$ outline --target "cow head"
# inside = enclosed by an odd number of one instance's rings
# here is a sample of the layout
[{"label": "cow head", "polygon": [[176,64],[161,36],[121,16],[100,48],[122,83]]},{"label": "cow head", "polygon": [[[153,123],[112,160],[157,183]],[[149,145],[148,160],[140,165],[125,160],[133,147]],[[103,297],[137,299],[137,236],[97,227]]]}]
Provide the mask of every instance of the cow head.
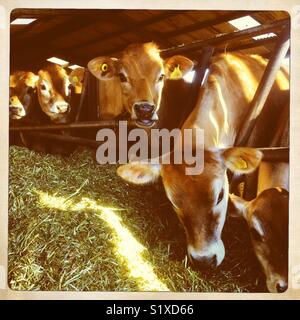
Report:
[{"label": "cow head", "polygon": [[71,86],[68,75],[64,68],[58,65],[54,64],[49,64],[39,71],[39,79],[37,87],[38,97],[40,105],[43,111],[53,122],[58,123],[64,123],[68,122],[68,115],[71,108],[70,104],[71,92]]},{"label": "cow head", "polygon": [[31,108],[33,108],[35,91],[36,86],[38,78],[38,76],[31,72],[21,71],[15,73],[10,76],[10,88],[9,111],[9,115],[11,120],[19,120],[24,118],[31,112]]},{"label": "cow head", "polygon": [[224,150],[210,151],[205,151],[204,160],[204,169],[202,173],[198,175],[185,175],[187,164],[180,164],[156,165],[137,163],[131,163],[118,167],[118,175],[129,182],[137,184],[143,184],[155,181],[161,175],[162,180],[167,196],[171,202],[186,232],[188,256],[195,265],[206,268],[218,266],[223,260],[225,253],[224,245],[221,238],[221,234],[225,220],[228,202],[228,184],[226,172],[227,168],[236,173],[248,173],[253,171],[258,165],[262,156],[261,152],[255,149],[247,148],[229,148]]},{"label": "cow head", "polygon": [[141,127],[151,127],[158,118],[157,113],[160,103],[161,95],[165,79],[180,79],[193,68],[193,62],[182,56],[177,55],[170,58],[165,61],[160,57],[159,51],[156,45],[152,43],[128,46],[121,54],[120,58],[102,57],[95,58],[88,63],[88,67],[92,74],[101,80],[118,80],[118,84],[121,89],[122,101],[124,109],[131,115],[131,119],[135,120],[137,125]]},{"label": "cow head", "polygon": [[272,188],[261,192],[256,198],[251,201],[247,201],[234,195],[230,195],[230,199],[234,205],[230,214],[234,216],[241,216],[246,220],[250,230],[251,239],[256,256],[261,264],[267,279],[267,287],[270,292],[282,292],[286,291],[288,284],[288,210],[289,195],[286,190],[279,188]]}]

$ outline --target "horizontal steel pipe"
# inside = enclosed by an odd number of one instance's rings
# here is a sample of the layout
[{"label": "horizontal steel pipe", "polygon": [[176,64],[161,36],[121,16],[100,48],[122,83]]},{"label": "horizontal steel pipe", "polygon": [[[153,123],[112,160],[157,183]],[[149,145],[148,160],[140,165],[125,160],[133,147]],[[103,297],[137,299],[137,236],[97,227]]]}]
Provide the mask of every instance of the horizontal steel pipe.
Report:
[{"label": "horizontal steel pipe", "polygon": [[[97,128],[116,127],[118,126],[119,120],[104,120],[100,121],[93,121],[81,122],[65,124],[54,124],[46,125],[26,126],[14,127],[10,127],[9,131],[33,131],[56,130],[77,129],[84,129]],[[128,120],[128,126],[131,126],[130,127],[135,125],[134,121],[130,120],[129,122]]]},{"label": "horizontal steel pipe", "polygon": [[289,162],[289,147],[281,147],[275,148],[277,147],[273,148],[259,148],[260,152],[261,150],[263,154],[263,161],[272,162]]},{"label": "horizontal steel pipe", "polygon": [[232,41],[245,39],[266,33],[275,32],[273,31],[279,30],[285,26],[289,26],[290,20],[288,19],[283,19],[274,22],[263,24],[259,26],[243,30],[225,34],[218,35],[218,36],[203,40],[193,42],[174,47],[161,50],[161,56],[165,58],[176,54],[180,54],[191,51],[202,49],[203,46],[209,45],[214,46],[218,46],[222,44],[226,44]]},{"label": "horizontal steel pipe", "polygon": [[[97,148],[102,142],[94,140],[77,137],[48,133],[35,133],[35,137],[37,136],[42,138],[59,141],[68,142],[74,144],[95,148]],[[288,162],[289,160],[289,148],[287,147],[275,147],[273,148],[259,148],[260,152],[261,150],[263,154],[263,161],[276,162]]]}]

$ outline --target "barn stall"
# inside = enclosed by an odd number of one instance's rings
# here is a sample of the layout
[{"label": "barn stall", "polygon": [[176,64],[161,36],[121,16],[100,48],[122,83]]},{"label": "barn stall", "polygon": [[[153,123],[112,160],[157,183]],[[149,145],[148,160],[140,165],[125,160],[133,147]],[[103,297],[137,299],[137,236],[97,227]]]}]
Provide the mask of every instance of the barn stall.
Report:
[{"label": "barn stall", "polygon": [[[126,183],[116,175],[116,165],[99,165],[95,160],[95,148],[100,144],[93,139],[98,128],[117,128],[117,121],[102,121],[97,118],[98,95],[96,79],[86,69],[83,92],[76,102],[76,112],[72,124],[11,126],[11,134],[22,132],[39,137],[46,143],[64,143],[75,149],[68,157],[38,152],[21,146],[10,145],[9,273],[9,286],[16,290],[73,290],[96,291],[149,291],[250,292],[265,291],[264,277],[252,251],[246,226],[243,222],[229,219],[226,223],[223,236],[226,248],[226,258],[220,267],[213,271],[199,271],[189,264],[186,254],[185,236],[161,184],[138,187]],[[65,66],[70,71],[77,66],[85,67],[90,60],[101,55],[115,55],[129,44],[153,41],[159,45],[163,57],[182,53],[197,63],[193,73],[187,78],[184,95],[173,97],[165,96],[160,113],[160,127],[171,128],[178,127],[191,111],[212,56],[220,52],[239,51],[258,55],[271,59],[253,101],[250,119],[261,111],[280,65],[289,55],[288,39],[289,17],[286,12],[206,11],[102,10],[57,10],[20,9],[12,11],[11,20],[11,70],[38,70],[48,58]],[[254,128],[255,122],[251,126],[242,128],[236,145],[245,145]],[[178,99],[183,99],[185,107],[174,111],[171,106]],[[288,161],[288,151],[285,147],[277,160]],[[32,19],[28,25],[18,24],[18,19]],[[62,135],[60,130],[68,130],[69,135]],[[165,89],[175,84],[166,82]]]}]

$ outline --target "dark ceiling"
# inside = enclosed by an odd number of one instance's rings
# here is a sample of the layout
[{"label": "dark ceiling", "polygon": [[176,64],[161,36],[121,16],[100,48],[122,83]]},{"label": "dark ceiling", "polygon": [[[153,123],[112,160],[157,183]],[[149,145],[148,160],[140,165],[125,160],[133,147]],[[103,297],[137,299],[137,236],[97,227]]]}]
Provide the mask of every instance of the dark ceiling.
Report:
[{"label": "dark ceiling", "polygon": [[[131,43],[154,41],[163,49],[202,40],[210,39],[237,31],[228,21],[245,16],[250,15],[261,24],[267,24],[279,20],[289,19],[288,13],[280,11],[186,11],[166,10],[162,11],[154,10],[114,10],[38,9],[17,9],[12,12],[11,21],[17,18],[33,18],[38,19],[28,25],[11,25],[11,67],[16,68],[38,67],[48,58],[53,56],[58,57],[78,65],[85,66],[89,60],[97,56],[113,54],[118,52]],[[250,36],[232,41],[224,41],[216,46],[218,50],[242,50],[267,56],[271,52],[275,42],[273,38],[265,40],[255,40]],[[199,46],[185,53],[196,61],[201,50]]]}]

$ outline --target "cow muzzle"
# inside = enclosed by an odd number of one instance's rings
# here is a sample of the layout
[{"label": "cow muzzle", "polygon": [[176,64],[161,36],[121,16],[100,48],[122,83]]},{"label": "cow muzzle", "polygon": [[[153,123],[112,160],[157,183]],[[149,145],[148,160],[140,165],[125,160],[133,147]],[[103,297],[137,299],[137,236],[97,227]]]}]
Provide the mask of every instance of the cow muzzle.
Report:
[{"label": "cow muzzle", "polygon": [[62,113],[66,113],[70,111],[70,105],[67,103],[61,102],[63,103],[57,103],[53,104],[53,105],[50,110],[53,113],[61,114]]},{"label": "cow muzzle", "polygon": [[288,285],[287,278],[283,277],[279,275],[272,275],[269,277],[267,277],[267,287],[269,292],[274,293],[282,293],[286,291],[288,287]]},{"label": "cow muzzle", "polygon": [[11,119],[17,120],[23,118],[23,117],[27,115],[26,114],[25,110],[23,106],[11,106],[10,104],[9,109],[9,115]]},{"label": "cow muzzle", "polygon": [[223,242],[221,240],[217,242],[212,244],[204,250],[199,251],[194,249],[191,245],[188,245],[188,255],[193,266],[197,268],[202,270],[206,270],[215,268],[219,266],[223,260],[225,256],[225,250]]},{"label": "cow muzzle", "polygon": [[158,120],[157,114],[155,111],[155,105],[147,102],[139,102],[134,104],[133,109],[133,114],[132,119],[134,119],[135,120],[137,125],[143,127],[151,127],[155,124],[155,120]]}]

